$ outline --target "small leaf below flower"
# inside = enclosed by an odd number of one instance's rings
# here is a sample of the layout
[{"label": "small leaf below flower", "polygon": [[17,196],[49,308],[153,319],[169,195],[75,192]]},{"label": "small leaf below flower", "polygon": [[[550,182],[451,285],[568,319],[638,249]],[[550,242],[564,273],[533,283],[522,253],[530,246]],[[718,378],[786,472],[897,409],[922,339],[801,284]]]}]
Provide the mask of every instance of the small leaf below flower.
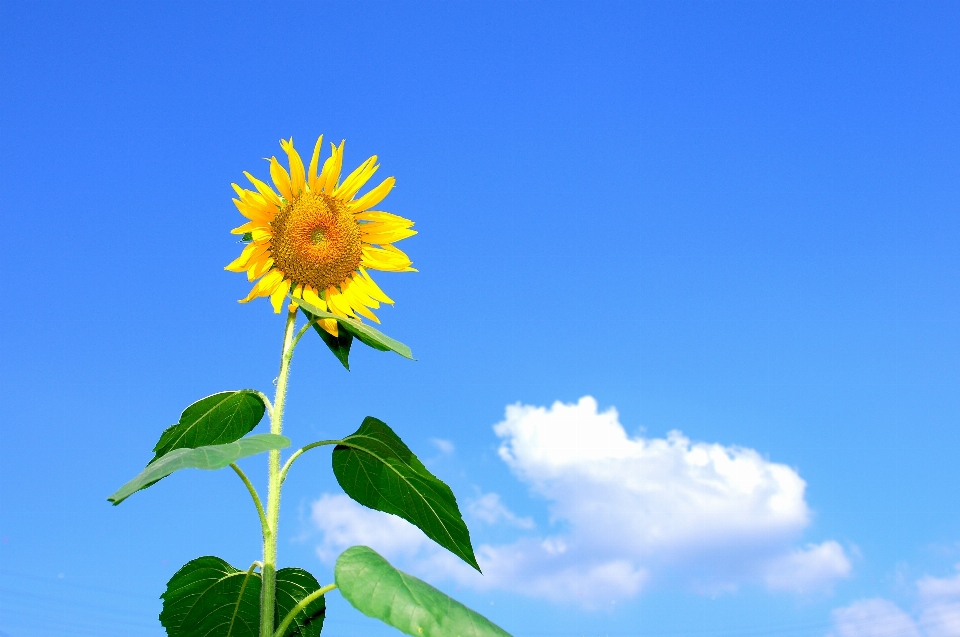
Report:
[{"label": "small leaf below flower", "polygon": [[357,320],[341,317],[323,310],[301,299],[297,298],[292,301],[315,318],[333,319],[348,332],[365,344],[380,351],[393,351],[408,359],[414,360],[410,348],[402,343],[385,335],[372,327]]}]

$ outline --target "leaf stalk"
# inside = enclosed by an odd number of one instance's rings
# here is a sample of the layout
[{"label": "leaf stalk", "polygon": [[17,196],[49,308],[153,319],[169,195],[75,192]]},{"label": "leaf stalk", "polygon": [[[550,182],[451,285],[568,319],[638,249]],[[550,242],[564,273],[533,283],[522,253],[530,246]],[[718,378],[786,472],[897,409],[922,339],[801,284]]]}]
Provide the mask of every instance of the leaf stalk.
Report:
[{"label": "leaf stalk", "polygon": [[274,634],[273,637],[282,637],[286,629],[296,616],[302,611],[311,603],[320,597],[338,587],[335,583],[321,588],[306,596],[286,615]]},{"label": "leaf stalk", "polygon": [[262,504],[261,500],[254,486],[242,470],[234,463],[230,463],[230,467],[234,470],[241,479],[247,488],[252,498],[257,510],[260,521],[263,536],[265,537],[269,527],[268,522]]},{"label": "leaf stalk", "polygon": [[281,485],[285,480],[288,472],[291,466],[296,459],[305,452],[317,447],[334,444],[339,444],[343,441],[338,439],[339,440],[328,440],[318,441],[307,445],[298,450],[293,454],[289,458],[284,465],[280,473],[280,479]]}]

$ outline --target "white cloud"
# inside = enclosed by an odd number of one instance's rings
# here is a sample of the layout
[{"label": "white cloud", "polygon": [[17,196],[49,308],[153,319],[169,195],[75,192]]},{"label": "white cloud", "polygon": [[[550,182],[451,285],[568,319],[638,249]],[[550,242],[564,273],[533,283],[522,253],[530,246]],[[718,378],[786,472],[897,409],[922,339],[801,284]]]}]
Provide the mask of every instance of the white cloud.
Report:
[{"label": "white cloud", "polygon": [[[917,582],[918,593],[921,606],[919,624],[928,637],[957,637],[960,633],[960,572],[954,576],[946,578],[938,578],[927,576]],[[956,565],[959,571],[960,565]]]},{"label": "white cloud", "polygon": [[534,528],[534,521],[528,517],[519,517],[511,511],[502,503],[498,494],[494,493],[487,493],[471,501],[466,508],[470,517],[490,525],[505,523],[511,526],[528,530]]},{"label": "white cloud", "polygon": [[[505,545],[477,545],[477,556],[485,575],[481,577],[450,555],[436,550],[421,536],[393,527],[403,520],[380,521],[381,531],[359,530],[354,538],[349,529],[365,520],[360,513],[385,517],[324,495],[321,556],[349,543],[365,543],[382,552],[406,555],[408,569],[433,577],[446,577],[476,589],[497,588],[558,601],[578,600],[582,605],[602,605],[634,596],[657,578],[694,584],[702,589],[731,590],[744,583],[761,583],[772,589],[805,593],[825,589],[850,573],[850,563],[842,547],[833,540],[799,549],[794,544],[809,522],[810,512],[804,498],[805,482],[789,466],[771,462],[752,449],[691,441],[678,431],[663,438],[630,437],[613,409],[600,412],[594,399],[586,396],[575,404],[556,403],[548,408],[517,405],[507,407],[505,420],[493,428],[502,441],[498,452],[516,476],[549,505],[551,534],[527,535]],[[530,531],[534,522],[509,512],[496,494],[485,494],[466,507],[468,518]]]},{"label": "white cloud", "polygon": [[771,560],[766,567],[764,579],[768,587],[775,590],[782,590],[800,593],[806,593],[822,588],[824,584],[849,576],[852,566],[842,547],[836,541],[827,541],[819,545],[812,544],[803,549],[795,550],[781,557]]},{"label": "white cloud", "polygon": [[452,455],[455,451],[455,446],[453,442],[445,439],[433,438],[431,442],[442,454],[447,455]]},{"label": "white cloud", "polygon": [[803,497],[805,482],[788,466],[767,462],[753,449],[692,442],[676,430],[663,439],[629,438],[614,408],[598,413],[596,400],[586,396],[573,406],[557,402],[550,408],[514,405],[507,408],[506,419],[493,428],[503,440],[499,454],[522,480],[551,502],[552,516],[573,524],[581,538],[601,542],[620,551],[664,554],[739,543],[770,542],[794,536],[808,523],[809,512]]},{"label": "white cloud", "polygon": [[362,507],[345,495],[324,494],[312,504],[311,519],[318,529],[323,532],[323,541],[317,548],[318,555],[324,562],[332,563],[343,549],[358,544],[371,546],[390,559],[411,558],[431,542],[419,529],[400,518]]},{"label": "white cloud", "polygon": [[925,576],[916,582],[917,594],[917,606],[915,617],[909,614],[890,601],[883,599],[861,600],[833,612],[834,627],[828,637],[957,637],[960,633],[960,573],[952,577],[940,578]]},{"label": "white cloud", "polygon": [[883,599],[868,599],[858,601],[846,607],[833,611],[834,630],[829,637],[922,637],[911,617],[893,603]]}]

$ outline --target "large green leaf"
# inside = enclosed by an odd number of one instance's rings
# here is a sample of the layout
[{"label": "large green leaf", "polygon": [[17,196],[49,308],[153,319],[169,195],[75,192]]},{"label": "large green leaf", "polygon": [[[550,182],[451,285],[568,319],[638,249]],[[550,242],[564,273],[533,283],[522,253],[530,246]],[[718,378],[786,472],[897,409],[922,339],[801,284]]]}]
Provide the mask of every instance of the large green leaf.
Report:
[{"label": "large green leaf", "polygon": [[382,621],[413,637],[509,637],[509,634],[482,616],[422,581],[391,566],[384,558],[368,547],[356,545],[340,555],[335,565],[335,581],[343,596],[362,613]]},{"label": "large green leaf", "polygon": [[[346,330],[338,330],[338,335],[334,336],[325,331],[318,323],[314,322],[312,326],[330,350],[346,369],[349,371],[349,353],[354,338],[352,334]],[[308,320],[314,320],[316,317],[303,308],[301,310]]]},{"label": "large green leaf", "polygon": [[393,351],[413,361],[412,353],[409,347],[383,334],[377,330],[357,320],[341,317],[325,311],[301,299],[295,299],[296,304],[310,314],[317,318],[334,319],[348,332],[365,344],[380,351]]},{"label": "large green leaf", "polygon": [[247,434],[261,421],[266,408],[262,398],[257,392],[250,390],[239,390],[218,393],[204,398],[192,404],[183,411],[178,422],[165,430],[154,449],[156,455],[151,462],[176,449],[183,448],[191,448],[228,443],[238,440]]},{"label": "large green leaf", "polygon": [[430,472],[391,429],[384,422],[368,416],[356,432],[340,441],[333,451],[333,469],[336,479],[347,494],[362,505],[402,517],[420,528],[429,537],[461,558],[479,571],[467,527],[463,520],[454,495],[450,488]]},{"label": "large green leaf", "polygon": [[271,450],[284,448],[290,445],[290,440],[284,436],[273,434],[258,434],[225,444],[205,446],[196,448],[181,448],[170,452],[148,465],[143,471],[108,498],[115,506],[135,492],[154,483],[164,477],[176,471],[187,468],[196,468],[210,470],[222,469],[238,459]]},{"label": "large green leaf", "polygon": [[162,594],[163,608],[159,618],[169,637],[258,637],[260,612],[259,608],[261,581],[259,574],[239,570],[218,557],[206,556],[188,562],[168,582],[166,591]]},{"label": "large green leaf", "polygon": [[[168,582],[166,591],[161,596],[164,605],[159,619],[170,637],[259,637],[261,574],[239,570],[217,557],[208,556],[195,559],[183,566]],[[276,572],[277,590],[275,612],[275,627],[304,598],[321,587],[310,573],[298,568],[284,568]],[[316,637],[321,633],[325,611],[325,598],[321,596],[309,604],[286,629],[282,637]]]}]

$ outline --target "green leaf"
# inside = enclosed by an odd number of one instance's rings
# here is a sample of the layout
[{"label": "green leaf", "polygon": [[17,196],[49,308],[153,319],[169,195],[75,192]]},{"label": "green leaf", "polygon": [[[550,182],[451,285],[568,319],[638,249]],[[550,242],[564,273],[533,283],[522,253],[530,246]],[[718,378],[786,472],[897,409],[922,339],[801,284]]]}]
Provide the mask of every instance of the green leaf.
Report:
[{"label": "green leaf", "polygon": [[[282,568],[277,573],[275,628],[297,604],[307,596],[321,588],[315,577],[303,569],[295,568]],[[321,596],[305,607],[286,628],[282,637],[317,637],[321,632],[326,611],[325,596]]]},{"label": "green leaf", "polygon": [[384,422],[368,416],[356,432],[340,441],[333,451],[333,469],[336,479],[347,494],[362,505],[402,517],[417,526],[429,537],[452,552],[479,571],[467,527],[463,520],[451,489],[428,470],[392,430]]},{"label": "green leaf", "polygon": [[174,450],[148,465],[143,471],[108,498],[115,506],[135,492],[176,471],[187,468],[196,468],[208,470],[220,469],[241,458],[261,453],[265,451],[284,448],[290,445],[290,440],[284,436],[273,434],[258,434],[225,444],[198,447],[194,449],[184,448]]},{"label": "green leaf", "polygon": [[[354,338],[352,334],[346,330],[338,330],[338,336],[332,336],[321,327],[318,323],[314,323],[313,327],[331,351],[349,372],[349,363],[348,361],[350,349]],[[301,307],[301,310],[308,320],[314,320],[316,317]]]},{"label": "green leaf", "polygon": [[259,393],[251,390],[241,390],[217,393],[193,403],[182,412],[178,423],[166,429],[154,449],[155,455],[151,463],[175,449],[190,448],[228,443],[238,440],[255,428],[264,415],[266,407]]},{"label": "green leaf", "polygon": [[307,312],[317,318],[334,319],[351,334],[366,345],[381,351],[393,351],[409,359],[414,360],[410,348],[396,340],[385,335],[368,325],[356,320],[338,316],[322,310],[300,298],[294,299],[295,303]]},{"label": "green leaf", "polygon": [[220,558],[207,556],[187,562],[168,582],[166,591],[162,594],[163,608],[159,618],[169,637],[204,637],[210,635],[225,637],[258,637],[260,614],[259,608],[261,581],[259,574],[238,570]]},{"label": "green leaf", "polygon": [[[259,573],[239,570],[217,557],[208,556],[195,559],[183,566],[168,582],[166,591],[161,596],[164,605],[159,619],[170,637],[259,637],[261,577]],[[298,568],[283,568],[276,573],[277,590],[275,612],[275,627],[302,599],[321,587],[310,573]],[[322,595],[300,612],[281,637],[316,637],[321,633],[325,611],[325,600]]]},{"label": "green leaf", "polygon": [[396,569],[372,549],[364,546],[356,546],[343,551],[335,564],[335,581],[344,598],[360,611],[414,637],[511,637],[506,632],[482,616],[417,578]]}]

